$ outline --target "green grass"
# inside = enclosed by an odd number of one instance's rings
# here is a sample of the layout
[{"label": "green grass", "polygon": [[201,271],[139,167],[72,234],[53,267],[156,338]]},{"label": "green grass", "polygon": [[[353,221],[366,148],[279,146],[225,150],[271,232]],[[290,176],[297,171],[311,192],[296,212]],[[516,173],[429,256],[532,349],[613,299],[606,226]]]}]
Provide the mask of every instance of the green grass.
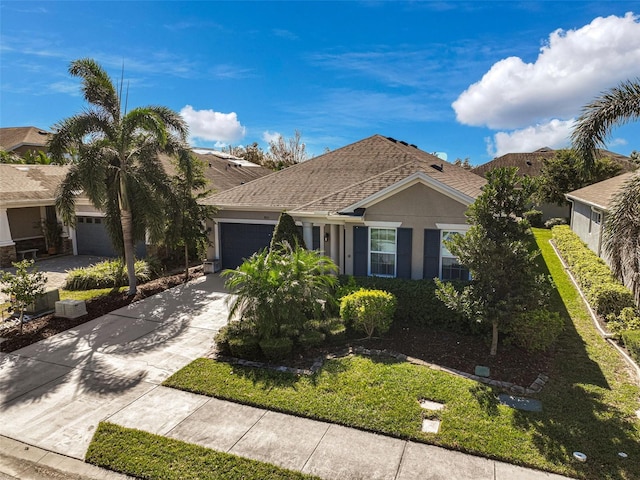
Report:
[{"label": "green grass", "polygon": [[198,479],[203,480],[319,480],[315,477],[288,470],[265,463],[247,459],[176,440],[103,422],[99,424],[86,455],[87,462],[119,472],[145,479],[170,480]]},{"label": "green grass", "polygon": [[[443,373],[408,364],[354,357],[330,361],[313,377],[304,377],[258,369],[233,366],[208,359],[198,359],[168,379],[164,385],[247,404],[444,446],[510,462],[583,478],[640,478],[640,425],[634,413],[639,407],[640,389],[632,383],[622,358],[596,333],[587,311],[548,242],[551,231],[535,228],[535,236],[546,267],[556,283],[557,293],[552,299],[554,308],[565,318],[567,328],[559,339],[551,379],[539,396],[543,403],[543,413],[518,412],[497,404],[495,392],[483,385]],[[421,397],[446,403],[447,408],[435,415],[443,421],[438,435],[420,432],[422,411],[417,402]],[[585,452],[589,458],[585,464],[571,459],[573,451]],[[626,452],[630,459],[620,460],[617,452]]]},{"label": "green grass", "polygon": [[[60,289],[59,292],[61,300],[82,300],[87,301],[101,296],[108,295],[115,290],[112,288],[104,288],[100,289],[80,290],[68,290]],[[122,287],[120,287],[115,291],[121,292],[128,289],[127,285]]]}]

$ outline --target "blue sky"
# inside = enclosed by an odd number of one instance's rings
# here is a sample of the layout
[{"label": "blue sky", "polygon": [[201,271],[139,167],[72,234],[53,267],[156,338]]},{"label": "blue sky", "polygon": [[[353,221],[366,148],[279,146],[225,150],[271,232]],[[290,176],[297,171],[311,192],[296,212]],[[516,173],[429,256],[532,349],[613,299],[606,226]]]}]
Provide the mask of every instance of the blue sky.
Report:
[{"label": "blue sky", "polygon": [[[572,123],[584,103],[623,80],[640,76],[640,2],[518,1],[311,2],[37,2],[0,0],[0,123],[2,127],[31,125],[46,129],[84,108],[78,81],[67,74],[68,62],[81,57],[95,58],[119,81],[123,65],[130,106],[162,104],[182,113],[190,126],[192,145],[200,146],[244,145],[256,141],[266,148],[268,139],[279,134],[289,138],[298,129],[311,154],[318,154],[378,133],[412,143],[429,152],[446,152],[450,160],[469,157],[474,165],[508,152],[567,146]],[[608,148],[624,154],[640,149],[640,123],[615,128]]]}]

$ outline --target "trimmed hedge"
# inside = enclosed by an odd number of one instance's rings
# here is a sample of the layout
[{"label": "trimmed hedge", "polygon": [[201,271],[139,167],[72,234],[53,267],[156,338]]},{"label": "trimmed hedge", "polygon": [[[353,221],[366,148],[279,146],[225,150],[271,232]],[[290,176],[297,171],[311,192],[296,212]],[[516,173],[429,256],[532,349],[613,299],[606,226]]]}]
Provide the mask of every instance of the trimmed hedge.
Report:
[{"label": "trimmed hedge", "polygon": [[640,330],[629,330],[621,333],[622,338],[625,346],[629,353],[634,359],[638,363],[640,363]]},{"label": "trimmed hedge", "polygon": [[[465,319],[461,315],[450,310],[435,295],[436,285],[433,279],[415,280],[379,277],[362,277],[340,276],[340,289],[347,285],[349,290],[354,291],[359,288],[383,290],[392,294],[397,298],[397,304],[393,320],[404,324],[425,327],[440,327],[458,331],[462,333],[476,332],[486,326]],[[463,282],[452,282],[456,289],[460,289],[466,284]]]},{"label": "trimmed hedge", "polygon": [[634,298],[630,290],[622,285],[612,274],[610,269],[601,258],[588,248],[568,226],[557,226],[552,228],[552,237],[556,246],[573,273],[578,283],[596,312],[604,317],[610,314],[619,315],[624,308],[634,306]]},{"label": "trimmed hedge", "polygon": [[516,344],[528,351],[533,352],[546,351],[555,343],[559,335],[564,329],[564,321],[557,312],[553,312],[542,309],[535,310],[523,313],[514,318],[512,322],[508,325],[510,335]]}]

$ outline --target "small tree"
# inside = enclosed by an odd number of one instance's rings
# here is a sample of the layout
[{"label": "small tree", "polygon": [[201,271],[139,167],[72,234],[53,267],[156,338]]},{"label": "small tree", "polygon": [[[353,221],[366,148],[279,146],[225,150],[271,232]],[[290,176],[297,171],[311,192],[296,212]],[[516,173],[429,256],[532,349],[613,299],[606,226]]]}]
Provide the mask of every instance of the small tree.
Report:
[{"label": "small tree", "polygon": [[34,267],[31,271],[27,270],[34,265],[34,260],[25,260],[11,264],[17,269],[14,275],[8,272],[2,272],[0,279],[0,283],[7,285],[2,290],[3,293],[10,296],[12,302],[19,311],[20,334],[23,332],[23,322],[25,309],[44,293],[44,288],[47,280],[45,275]]},{"label": "small tree", "polygon": [[306,145],[302,141],[301,131],[295,130],[294,136],[288,139],[286,139],[281,135],[276,139],[269,142],[269,150],[267,154],[267,160],[265,166],[274,170],[279,170],[307,160],[309,157],[306,151]]},{"label": "small tree", "polygon": [[610,159],[605,157],[596,159],[592,170],[588,172],[584,171],[583,163],[578,156],[575,151],[566,149],[558,151],[554,157],[543,160],[543,165],[538,180],[539,184],[538,191],[536,195],[540,201],[552,203],[562,206],[568,205],[564,195],[569,192],[615,176],[620,173],[621,167]]},{"label": "small tree", "polygon": [[208,243],[208,236],[205,226],[205,221],[213,216],[215,210],[212,206],[202,205],[197,202],[211,192],[204,190],[206,183],[201,162],[192,154],[186,145],[179,150],[177,164],[178,174],[171,178],[171,186],[173,194],[168,205],[168,222],[164,242],[168,246],[174,248],[183,247],[185,266],[185,283],[189,278],[189,251],[195,251],[197,255],[202,255]]},{"label": "small tree", "polygon": [[281,249],[285,243],[294,248],[298,246],[305,248],[305,243],[303,237],[295,223],[294,219],[283,211],[280,215],[278,222],[274,230],[270,246],[270,251]]},{"label": "small tree", "polygon": [[536,274],[537,267],[535,260],[540,251],[529,252],[531,235],[527,222],[521,220],[535,185],[527,178],[518,179],[515,168],[499,168],[487,173],[488,182],[482,193],[466,212],[472,226],[465,236],[458,235],[444,244],[472,274],[472,282],[457,292],[452,285],[436,279],[438,287],[436,295],[447,307],[460,313],[469,319],[492,324],[491,355],[496,355],[500,329],[522,312],[542,307],[545,302],[547,278]]}]

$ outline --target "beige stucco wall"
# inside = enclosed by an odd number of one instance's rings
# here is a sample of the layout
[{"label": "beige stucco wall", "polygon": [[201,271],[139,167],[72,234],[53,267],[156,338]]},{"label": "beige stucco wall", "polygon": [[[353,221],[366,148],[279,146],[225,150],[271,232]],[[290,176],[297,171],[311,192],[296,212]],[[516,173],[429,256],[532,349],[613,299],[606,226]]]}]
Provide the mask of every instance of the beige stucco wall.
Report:
[{"label": "beige stucco wall", "polygon": [[[421,280],[423,273],[424,229],[437,229],[437,224],[455,224],[466,225],[465,212],[468,206],[423,184],[416,184],[368,207],[362,222],[353,218],[337,219],[346,224],[338,226],[339,240],[337,244],[337,257],[342,273],[353,274],[353,225],[366,225],[366,222],[401,222],[400,228],[412,228],[412,278]],[[216,217],[217,221],[233,220],[248,221],[257,223],[277,221],[280,212],[249,212],[234,210],[220,210]],[[325,255],[332,256],[331,241],[324,242],[325,231],[331,235],[330,220],[293,217],[298,221],[313,221],[315,226],[320,225],[320,243]],[[216,248],[212,245],[208,252],[209,258],[214,258]],[[213,245],[215,226],[210,224],[212,231],[210,238]]]},{"label": "beige stucco wall", "polygon": [[[423,184],[416,184],[398,193],[393,196],[367,208],[364,219],[368,222],[376,221],[401,222],[401,228],[412,228],[412,278],[421,279],[423,275],[424,229],[436,229],[438,224],[457,224],[466,225],[465,211],[469,208],[464,204]],[[352,228],[350,228],[350,237],[347,241],[347,248],[353,249],[353,237]]]},{"label": "beige stucco wall", "polygon": [[41,217],[41,207],[26,207],[24,208],[9,208],[7,211],[7,215],[13,241],[25,238],[42,237],[43,235],[40,225]]}]

